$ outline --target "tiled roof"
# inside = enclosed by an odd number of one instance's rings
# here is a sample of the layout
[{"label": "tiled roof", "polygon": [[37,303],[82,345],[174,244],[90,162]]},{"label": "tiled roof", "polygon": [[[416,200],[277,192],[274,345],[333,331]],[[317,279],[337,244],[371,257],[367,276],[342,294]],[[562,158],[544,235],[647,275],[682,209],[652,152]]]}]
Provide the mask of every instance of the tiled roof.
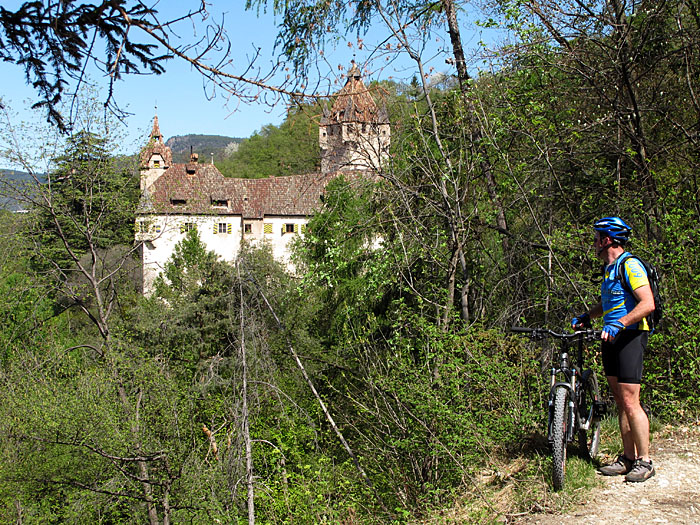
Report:
[{"label": "tiled roof", "polygon": [[142,151],[140,155],[141,165],[145,167],[153,154],[159,154],[163,159],[165,167],[172,165],[172,153],[170,148],[163,143],[155,141],[157,142],[150,142]]},{"label": "tiled roof", "polygon": [[141,152],[140,156],[141,166],[143,167],[147,166],[151,156],[155,153],[159,154],[163,159],[165,167],[172,165],[172,154],[171,150],[163,141],[163,136],[160,131],[159,126],[158,117],[155,115],[152,129],[148,143]]},{"label": "tiled roof", "polygon": [[379,124],[390,123],[385,107],[379,108],[369,90],[363,82],[358,66],[354,64],[347,76],[346,84],[338,93],[331,109],[325,111],[320,123],[322,125],[346,122],[354,122]]},{"label": "tiled roof", "polygon": [[[241,215],[245,218],[260,218],[271,215],[292,216],[307,216],[319,207],[321,196],[330,177],[317,173],[258,179],[237,179],[224,177],[213,164],[173,164],[164,174],[155,181],[142,200],[140,213]],[[220,207],[221,201],[227,201],[227,208]]]},{"label": "tiled roof", "polygon": [[161,143],[163,137],[160,131],[158,118],[157,115],[154,118],[152,130],[151,134],[151,138],[157,138],[161,139]]}]

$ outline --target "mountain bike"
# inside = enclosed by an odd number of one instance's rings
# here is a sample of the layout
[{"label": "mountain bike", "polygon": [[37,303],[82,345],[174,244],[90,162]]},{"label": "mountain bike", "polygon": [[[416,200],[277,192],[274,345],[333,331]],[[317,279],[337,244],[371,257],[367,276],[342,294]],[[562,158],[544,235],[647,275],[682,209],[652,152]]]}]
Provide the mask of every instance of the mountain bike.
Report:
[{"label": "mountain bike", "polygon": [[[600,397],[597,376],[593,370],[584,368],[583,350],[586,343],[600,340],[600,331],[588,329],[565,334],[542,328],[528,328],[513,326],[511,331],[526,334],[534,341],[552,338],[560,341],[558,357],[551,369],[551,379],[548,403],[548,441],[551,447],[553,458],[552,482],[555,490],[560,490],[564,485],[567,445],[577,437],[584,456],[589,460],[595,458],[598,452],[600,436],[600,419],[605,414],[606,404]],[[578,347],[575,359],[570,356],[571,346]]]}]

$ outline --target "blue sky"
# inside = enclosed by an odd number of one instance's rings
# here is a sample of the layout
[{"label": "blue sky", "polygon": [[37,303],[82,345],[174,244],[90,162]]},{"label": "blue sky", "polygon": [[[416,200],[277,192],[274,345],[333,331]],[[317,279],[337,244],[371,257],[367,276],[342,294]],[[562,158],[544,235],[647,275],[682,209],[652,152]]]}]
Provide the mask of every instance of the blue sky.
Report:
[{"label": "blue sky", "polygon": [[[168,136],[190,133],[215,134],[239,137],[248,137],[266,123],[280,123],[284,114],[284,106],[273,108],[240,104],[235,100],[230,100],[227,108],[225,97],[219,94],[211,100],[207,99],[203,86],[202,77],[181,60],[175,59],[168,62],[164,75],[129,76],[116,85],[116,98],[120,105],[134,115],[127,119],[126,124],[130,138],[149,126],[157,106],[163,133]],[[226,14],[226,25],[229,33],[239,46],[236,52],[236,59],[243,61],[254,45],[262,47],[270,53],[276,32],[273,17],[257,18],[255,13],[247,12],[241,8],[235,8],[235,13]],[[15,64],[0,63],[1,80],[0,97],[24,118],[32,118],[24,109],[26,99],[36,101],[36,93],[25,82],[23,70]],[[21,2],[3,2],[6,8],[10,9]],[[173,2],[166,11],[172,11],[172,4],[184,6],[188,2]],[[107,84],[101,79],[92,77],[104,88]],[[216,15],[220,17],[222,12],[217,11]]]},{"label": "blue sky", "polygon": [[[134,114],[125,121],[128,144],[144,140],[156,108],[162,131],[166,138],[190,133],[223,135],[235,137],[247,137],[267,123],[278,124],[284,119],[285,107],[283,102],[273,107],[262,104],[248,105],[219,91],[210,101],[205,93],[202,76],[181,60],[175,59],[166,64],[166,73],[158,76],[130,76],[116,85],[115,94],[120,106]],[[271,62],[277,22],[272,15],[245,11],[243,0],[217,3],[227,10],[208,5],[214,19],[219,20],[224,16],[226,30],[234,45],[233,54],[234,63],[244,64],[254,48],[260,47],[263,55],[260,63],[264,66]],[[23,119],[34,118],[24,111],[26,100],[36,101],[36,93],[25,82],[22,69],[14,64],[0,63],[1,86],[0,97]],[[318,65],[319,72],[336,82],[333,91],[339,89],[343,72],[338,69],[338,65],[348,65],[354,55],[360,64],[367,58],[363,52],[340,41],[336,49],[326,48],[325,62]],[[371,79],[410,78],[414,71],[403,62],[394,62],[381,71],[377,69],[369,75]],[[474,47],[482,34],[462,12],[463,38],[466,47]],[[165,18],[172,13],[181,13],[189,7],[198,5],[196,0],[161,2],[159,9]],[[436,71],[451,72],[443,57],[436,57],[432,61]],[[436,49],[446,44],[437,34],[428,44]],[[17,0],[6,1],[2,2],[6,9],[16,8],[21,2]],[[94,78],[104,90],[106,83],[103,79]],[[187,32],[183,29],[179,33],[184,36]]]}]

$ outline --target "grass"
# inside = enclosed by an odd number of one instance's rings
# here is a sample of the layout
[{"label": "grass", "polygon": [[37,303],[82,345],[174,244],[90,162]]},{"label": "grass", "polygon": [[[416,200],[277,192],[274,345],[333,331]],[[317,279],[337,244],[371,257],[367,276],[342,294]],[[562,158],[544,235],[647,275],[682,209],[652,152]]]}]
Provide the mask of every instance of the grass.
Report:
[{"label": "grass", "polygon": [[[576,439],[567,449],[566,475],[564,488],[556,493],[552,488],[551,473],[551,452],[544,436],[535,435],[517,451],[504,451],[489,458],[488,466],[484,468],[465,484],[465,492],[461,493],[450,509],[441,508],[436,514],[411,523],[425,525],[468,523],[509,523],[527,515],[542,513],[563,513],[588,499],[591,490],[604,484],[596,470],[599,466],[614,460],[622,450],[617,415],[614,410],[601,421],[601,442],[598,457],[592,461],[581,456]],[[657,418],[650,416],[650,434],[661,431],[663,425]]]},{"label": "grass", "polygon": [[551,454],[545,439],[537,435],[518,455],[504,453],[500,456],[492,456],[488,467],[483,469],[471,480],[473,484],[456,500],[452,508],[442,509],[434,515],[412,523],[426,525],[469,523],[509,523],[523,516],[540,513],[557,513],[564,512],[576,504],[585,501],[591,489],[601,485],[601,480],[596,474],[597,463],[592,463],[579,455],[577,443],[570,444],[568,449],[565,485],[563,490],[556,492],[552,489],[551,474]]},{"label": "grass", "polygon": [[[449,510],[443,508],[437,514],[412,523],[427,525],[462,523],[509,523],[527,515],[542,513],[563,513],[577,504],[587,500],[591,490],[602,485],[603,481],[596,473],[597,467],[607,462],[609,456],[614,456],[621,445],[616,414],[611,414],[601,422],[601,440],[600,453],[596,460],[591,461],[581,455],[577,440],[570,444],[567,451],[566,475],[564,489],[555,492],[552,487],[552,475],[551,452],[544,436],[535,435],[516,452],[503,451],[490,457],[488,466],[475,475],[470,486],[458,498]],[[652,428],[659,427],[656,421]]]}]

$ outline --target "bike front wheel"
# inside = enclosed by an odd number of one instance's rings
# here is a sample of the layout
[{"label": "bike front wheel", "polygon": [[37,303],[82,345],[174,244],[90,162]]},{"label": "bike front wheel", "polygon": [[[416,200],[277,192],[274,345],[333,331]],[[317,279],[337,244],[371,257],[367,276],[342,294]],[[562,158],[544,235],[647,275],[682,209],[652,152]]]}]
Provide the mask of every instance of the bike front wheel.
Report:
[{"label": "bike front wheel", "polygon": [[600,442],[600,430],[601,424],[599,415],[597,413],[597,407],[600,401],[599,387],[596,374],[592,372],[583,386],[583,395],[579,406],[582,423],[589,422],[588,430],[581,429],[578,433],[579,443],[582,452],[588,459],[592,459],[597,456]]},{"label": "bike front wheel", "polygon": [[555,490],[560,490],[564,485],[566,456],[567,440],[567,428],[570,420],[569,391],[566,387],[560,387],[555,390],[554,403],[554,409],[552,423],[552,466],[553,464],[552,476],[553,486]]}]

